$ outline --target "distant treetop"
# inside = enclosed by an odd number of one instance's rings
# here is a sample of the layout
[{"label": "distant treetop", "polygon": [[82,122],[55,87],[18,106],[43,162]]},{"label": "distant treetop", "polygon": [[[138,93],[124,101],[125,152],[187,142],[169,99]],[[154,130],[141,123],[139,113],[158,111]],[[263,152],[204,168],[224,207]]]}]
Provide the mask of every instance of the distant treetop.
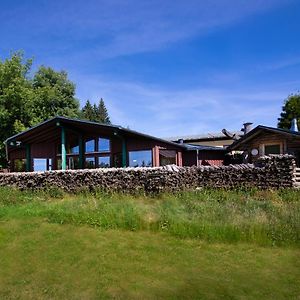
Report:
[{"label": "distant treetop", "polygon": [[87,100],[81,111],[81,117],[84,119],[105,124],[111,124],[107,109],[105,105],[104,100],[101,98],[98,105],[94,104],[92,106],[89,100]]},{"label": "distant treetop", "polygon": [[289,129],[290,129],[292,120],[293,118],[297,118],[298,124],[298,128],[300,128],[300,93],[295,93],[297,94],[291,94],[284,102],[280,116],[278,119],[278,128]]}]

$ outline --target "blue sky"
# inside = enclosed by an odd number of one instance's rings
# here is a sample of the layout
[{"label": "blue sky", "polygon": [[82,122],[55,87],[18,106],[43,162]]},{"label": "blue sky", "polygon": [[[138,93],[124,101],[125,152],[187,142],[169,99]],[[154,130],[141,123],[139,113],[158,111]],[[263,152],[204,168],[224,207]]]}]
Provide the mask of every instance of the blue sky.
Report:
[{"label": "blue sky", "polygon": [[96,103],[103,96],[113,123],[161,137],[219,131],[223,128],[238,130],[244,121],[252,121],[256,125],[261,124],[275,126],[284,100],[290,93],[297,92],[300,86],[300,0],[252,0],[168,1],[123,1],[119,0],[99,1],[42,1],[12,1],[0,1],[0,59],[8,57],[11,51],[24,49],[26,57],[34,57],[34,68],[42,64],[61,70],[66,70],[77,87],[77,96],[83,103],[88,99]]}]

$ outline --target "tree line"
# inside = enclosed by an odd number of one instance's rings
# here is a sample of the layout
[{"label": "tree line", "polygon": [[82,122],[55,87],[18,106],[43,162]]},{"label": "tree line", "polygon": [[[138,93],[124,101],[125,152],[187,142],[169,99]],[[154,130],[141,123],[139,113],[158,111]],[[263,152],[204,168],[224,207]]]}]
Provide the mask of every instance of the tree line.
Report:
[{"label": "tree line", "polygon": [[0,61],[0,165],[5,166],[6,162],[4,141],[9,137],[37,124],[55,116],[60,116],[83,119],[104,123],[110,123],[108,112],[102,97],[97,104],[92,105],[88,99],[84,106],[80,109],[79,101],[75,96],[75,84],[69,80],[67,72],[63,71],[55,71],[51,67],[41,66],[33,74],[32,69],[33,59],[25,59],[22,52],[17,52],[12,54],[9,58]]}]

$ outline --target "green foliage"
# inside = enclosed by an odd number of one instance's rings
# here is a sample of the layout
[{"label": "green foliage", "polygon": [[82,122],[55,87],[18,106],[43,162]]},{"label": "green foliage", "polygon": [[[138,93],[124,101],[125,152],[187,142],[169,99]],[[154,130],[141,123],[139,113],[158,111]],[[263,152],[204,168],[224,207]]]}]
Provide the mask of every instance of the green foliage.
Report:
[{"label": "green foliage", "polygon": [[75,85],[67,78],[67,74],[65,71],[57,72],[52,69],[52,68],[41,66],[34,76],[33,81],[33,86],[35,93],[32,109],[33,110],[33,114],[36,118],[33,122],[38,122],[43,121],[52,117],[57,116],[78,117],[79,111],[79,102],[75,98]]},{"label": "green foliage", "polygon": [[[32,201],[24,203],[23,192],[11,191],[7,194],[7,189],[0,189],[0,195],[5,194],[4,198],[0,198],[0,216],[13,215],[44,217],[50,222],[61,224],[87,225],[107,229],[124,229],[132,231],[143,230],[166,233],[170,235],[182,238],[188,238],[205,240],[211,242],[224,242],[229,243],[248,242],[266,246],[295,245],[300,245],[300,191],[289,190],[279,191],[259,191],[253,190],[245,191],[204,190],[196,192],[187,192],[175,194],[163,194],[151,197],[141,195],[111,194],[100,192],[83,192],[76,195],[65,194],[55,189],[50,189],[40,192],[31,194]],[[16,201],[18,192],[20,196],[20,206]],[[12,205],[8,205],[10,196]],[[30,194],[26,193],[26,200]]]},{"label": "green foliage", "polygon": [[0,159],[1,165],[5,165],[5,151],[3,141],[8,137],[18,132],[18,130],[28,127],[32,118],[30,108],[34,95],[31,82],[28,78],[28,75],[32,64],[32,60],[24,60],[21,51],[13,54],[10,58],[0,62],[0,142]]},{"label": "green foliage", "polygon": [[107,109],[105,105],[104,100],[101,98],[99,102],[98,107],[96,104],[92,105],[91,104],[89,100],[87,100],[85,105],[84,106],[81,111],[81,117],[84,119],[105,124],[111,124]]},{"label": "green foliage", "polygon": [[4,141],[9,137],[24,130],[29,127],[56,115],[73,117],[77,117],[79,113],[79,104],[75,97],[75,86],[67,77],[67,73],[63,71],[57,72],[52,69],[41,66],[31,79],[29,75],[31,70],[32,60],[30,59],[25,60],[22,52],[17,52],[12,54],[10,58],[0,61],[0,165],[5,166],[6,162]]},{"label": "green foliage", "polygon": [[282,107],[282,111],[280,115],[280,118],[278,118],[278,128],[289,129],[291,126],[291,122],[293,118],[297,118],[298,122],[298,126],[300,129],[300,95],[299,93],[297,94],[293,94],[288,97],[284,102],[284,106]]},{"label": "green foliage", "polygon": [[105,105],[104,100],[101,98],[98,106],[96,110],[96,112],[97,118],[100,123],[109,124],[111,123],[110,120],[107,109]]},{"label": "green foliage", "polygon": [[89,100],[87,100],[85,105],[83,107],[81,111],[81,118],[84,119],[91,121],[95,121],[95,113],[94,108],[91,104]]}]

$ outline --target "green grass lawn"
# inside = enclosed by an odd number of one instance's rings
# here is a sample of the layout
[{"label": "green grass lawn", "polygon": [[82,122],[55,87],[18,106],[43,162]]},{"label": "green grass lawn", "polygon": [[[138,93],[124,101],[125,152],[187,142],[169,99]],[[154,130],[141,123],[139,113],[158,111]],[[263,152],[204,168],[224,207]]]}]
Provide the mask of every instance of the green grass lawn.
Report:
[{"label": "green grass lawn", "polygon": [[0,189],[0,299],[100,299],[104,298],[133,299],[300,299],[300,251],[299,246],[300,192],[290,191],[267,192],[255,191],[207,191],[150,197],[141,196],[94,194],[65,195],[57,191],[46,193],[19,192],[12,189]]}]

